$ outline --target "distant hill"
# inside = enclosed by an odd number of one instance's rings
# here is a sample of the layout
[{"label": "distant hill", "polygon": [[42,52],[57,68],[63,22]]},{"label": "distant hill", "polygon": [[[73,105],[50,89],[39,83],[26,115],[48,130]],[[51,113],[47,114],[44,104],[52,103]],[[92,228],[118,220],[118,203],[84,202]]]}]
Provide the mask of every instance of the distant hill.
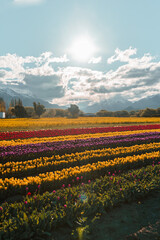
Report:
[{"label": "distant hill", "polygon": [[99,103],[95,103],[91,105],[90,105],[87,103],[79,104],[80,109],[85,112],[95,113],[101,110],[116,111],[124,110],[128,111],[137,110],[148,108],[151,108],[156,109],[160,107],[160,94],[156,95],[154,95],[149,97],[143,98],[135,102],[132,102],[122,98],[123,97],[119,97],[117,100],[117,97],[108,99],[100,102]]},{"label": "distant hill", "polygon": [[128,107],[131,107],[133,111],[133,109],[139,110],[140,109],[151,108],[155,109],[160,107],[160,94],[156,94],[158,95],[153,95],[149,97],[143,98],[133,103],[131,103],[133,104]]},{"label": "distant hill", "polygon": [[13,90],[9,88],[0,88],[0,97],[2,97],[3,98],[5,102],[7,107],[8,107],[11,100],[11,99],[16,98],[16,99],[20,98],[21,99],[24,106],[33,106],[33,102],[39,102],[45,106],[47,108],[63,108],[56,104],[50,104],[49,102],[42,100],[44,99],[34,97],[34,96],[23,93],[18,93],[18,92]]},{"label": "distant hill", "polygon": [[85,112],[95,113],[103,109],[103,110],[114,111],[123,110],[132,104],[133,103],[129,101],[125,99],[124,99],[121,97],[112,97],[114,98],[107,99],[97,103],[92,104],[88,103],[87,102],[82,104],[83,103],[78,104],[80,109]]},{"label": "distant hill", "polygon": [[[125,110],[129,111],[143,109],[147,108],[151,108],[155,109],[160,107],[160,94],[156,94],[158,95],[153,95],[149,97],[143,98],[135,102],[132,102],[127,100],[121,96],[117,95],[111,98],[103,100],[99,102],[93,103],[89,101],[83,102],[79,102],[81,103],[77,104],[82,111],[86,113],[95,113],[101,110],[116,111]],[[22,101],[24,106],[33,106],[33,102],[39,102],[45,106],[47,108],[58,108],[65,109],[69,106],[63,105],[65,106],[60,106],[56,104],[50,104],[49,102],[37,97],[33,96],[32,93],[28,93],[28,94],[24,92],[23,93],[16,90],[14,90],[10,88],[0,88],[0,97],[2,97],[6,103],[7,107],[8,107],[10,102],[12,98],[20,98]]]}]

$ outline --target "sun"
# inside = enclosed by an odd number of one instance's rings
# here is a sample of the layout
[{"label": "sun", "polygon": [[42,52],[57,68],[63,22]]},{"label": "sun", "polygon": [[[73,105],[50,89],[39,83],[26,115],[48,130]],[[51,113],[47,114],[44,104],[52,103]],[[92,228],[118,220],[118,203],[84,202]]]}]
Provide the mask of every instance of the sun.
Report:
[{"label": "sun", "polygon": [[76,38],[73,42],[71,46],[70,51],[69,51],[73,58],[78,61],[84,62],[88,60],[92,57],[96,50],[96,48],[92,40],[92,39],[87,36],[83,36]]}]

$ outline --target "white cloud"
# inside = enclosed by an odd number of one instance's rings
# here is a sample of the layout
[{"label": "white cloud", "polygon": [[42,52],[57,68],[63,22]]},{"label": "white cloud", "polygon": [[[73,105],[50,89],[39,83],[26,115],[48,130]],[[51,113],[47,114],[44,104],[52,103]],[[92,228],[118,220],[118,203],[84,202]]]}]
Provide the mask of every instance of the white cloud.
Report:
[{"label": "white cloud", "polygon": [[102,61],[102,57],[98,57],[96,58],[94,57],[90,59],[88,63],[96,64],[101,62]]},{"label": "white cloud", "polygon": [[43,2],[45,0],[14,0],[14,3],[18,5],[30,5],[39,4]]},{"label": "white cloud", "polygon": [[46,62],[51,63],[64,63],[69,62],[69,59],[68,59],[66,54],[62,55],[64,56],[57,57],[53,57],[53,53],[51,52],[45,52],[41,54],[39,58],[37,58],[35,59],[41,63],[44,62],[48,61]]},{"label": "white cloud", "polygon": [[56,57],[50,58],[49,62],[52,63],[50,62],[55,63],[64,63],[69,62],[69,58],[68,60],[66,53],[64,56],[60,57]]},{"label": "white cloud", "polygon": [[33,68],[26,69],[25,72],[26,74],[38,76],[50,76],[54,74],[54,70],[53,67],[48,65],[48,63],[43,64],[42,66]]},{"label": "white cloud", "polygon": [[[160,61],[156,61],[149,53],[141,57],[137,57],[129,58],[137,51],[130,48],[122,52],[123,51],[116,52],[117,56],[112,59],[112,61],[118,59],[125,60],[124,64],[116,69],[105,72],[93,70],[89,68],[68,66],[68,57],[65,55],[61,57],[56,57],[50,52],[46,52],[37,57],[32,56],[22,57],[15,54],[8,54],[5,56],[0,56],[0,80],[1,84],[20,84],[20,86],[26,87],[36,95],[42,96],[45,99],[51,101],[53,98],[53,103],[64,105],[71,103],[76,103],[86,101],[94,103],[105,99],[115,95],[121,95],[130,100],[140,99],[140,98],[149,96],[152,94],[160,93]],[[56,67],[58,62],[58,68]]]},{"label": "white cloud", "polygon": [[42,53],[39,57],[28,56],[24,57],[18,56],[15,54],[8,54],[4,56],[0,56],[0,67],[1,73],[3,70],[3,76],[1,77],[2,73],[0,76],[0,81],[4,83],[4,84],[8,83],[23,82],[25,74],[41,76],[49,76],[54,74],[55,73],[52,65],[55,63],[65,63],[69,61],[69,60],[66,55],[65,55],[61,57],[54,57],[52,53],[50,52],[44,52],[46,53]]},{"label": "white cloud", "polygon": [[128,47],[130,48],[123,51],[121,51],[121,50],[117,48],[115,51],[115,55],[112,56],[106,61],[110,64],[116,61],[125,62],[130,62],[132,59],[129,57],[136,54],[137,53],[137,49],[136,48]]},{"label": "white cloud", "polygon": [[121,54],[120,59],[129,59],[129,61],[115,70],[111,70],[106,73],[99,71],[94,71],[90,69],[85,68],[69,67],[62,69],[60,69],[63,81],[66,83],[66,91],[64,97],[57,99],[53,101],[59,104],[70,103],[74,100],[76,103],[87,100],[93,103],[109,98],[115,95],[120,95],[124,97],[129,100],[134,100],[149,96],[153,94],[160,93],[160,62],[153,61],[154,57],[153,58],[150,54],[146,54],[140,58],[136,58],[136,57],[131,60],[129,58],[135,51],[125,51],[125,55]]}]

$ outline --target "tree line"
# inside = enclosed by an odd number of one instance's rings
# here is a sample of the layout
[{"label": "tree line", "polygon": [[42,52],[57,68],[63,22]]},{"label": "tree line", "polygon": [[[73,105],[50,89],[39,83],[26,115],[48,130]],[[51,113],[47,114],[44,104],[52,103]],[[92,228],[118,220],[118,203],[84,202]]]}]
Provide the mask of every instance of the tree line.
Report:
[{"label": "tree line", "polygon": [[155,109],[145,108],[147,109],[137,110],[133,110],[129,112],[124,110],[112,112],[113,111],[101,110],[95,114],[97,115],[95,116],[102,117],[160,117],[160,108]]},{"label": "tree line", "polygon": [[6,109],[5,101],[0,96],[0,112],[5,112],[6,114],[6,118],[14,118],[12,117],[22,118],[41,117],[39,116],[46,117],[61,117],[76,118],[80,116],[82,117],[84,116],[111,117],[160,117],[160,108],[154,109],[148,108],[140,110],[124,111],[126,110],[116,111],[112,112],[114,111],[101,110],[94,114],[90,114],[88,115],[82,112],[77,105],[73,104],[71,104],[69,108],[65,109],[46,109],[45,106],[39,103],[33,102],[33,107],[24,107],[22,102],[21,99],[12,99],[10,102],[9,107],[10,108]]},{"label": "tree line", "polygon": [[20,118],[41,117],[39,116],[43,115],[43,117],[67,117],[76,118],[81,115],[81,111],[80,111],[78,106],[74,104],[70,104],[72,105],[67,109],[66,110],[62,109],[46,109],[45,106],[39,103],[33,102],[33,107],[24,107],[21,99],[13,99],[10,101],[9,108],[7,109],[4,101],[3,98],[0,98],[0,112],[5,112],[6,114],[6,118],[14,118],[12,117]]},{"label": "tree line", "polygon": [[22,102],[21,99],[12,99],[9,106],[8,111],[6,113],[6,117],[15,117],[19,118],[32,117],[36,116],[39,117],[45,112],[45,108],[44,105],[43,105],[38,102],[39,103],[33,102],[33,107],[24,107]]}]

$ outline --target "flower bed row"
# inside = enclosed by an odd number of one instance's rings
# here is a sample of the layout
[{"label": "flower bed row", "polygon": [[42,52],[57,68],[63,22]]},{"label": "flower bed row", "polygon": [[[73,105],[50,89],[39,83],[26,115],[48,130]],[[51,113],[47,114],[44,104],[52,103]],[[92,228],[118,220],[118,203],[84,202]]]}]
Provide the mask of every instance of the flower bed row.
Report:
[{"label": "flower bed row", "polygon": [[140,130],[159,129],[160,129],[160,124],[154,124],[150,125],[141,125],[125,126],[109,127],[105,127],[101,128],[101,127],[91,128],[87,128],[67,129],[61,129],[49,130],[29,131],[9,132],[0,132],[0,141],[3,140],[31,138],[53,137],[56,136],[74,135],[85,134],[92,134],[99,133],[116,132],[127,131]]},{"label": "flower bed row", "polygon": [[48,172],[40,174],[36,176],[32,176],[25,178],[21,179],[13,178],[5,178],[4,180],[0,179],[0,199],[2,200],[7,197],[12,196],[18,194],[25,194],[25,189],[29,186],[32,190],[36,189],[37,184],[41,184],[42,191],[50,190],[53,188],[60,188],[64,184],[70,184],[73,178],[79,179],[81,176],[85,179],[96,178],[106,174],[106,171],[117,171],[126,170],[130,169],[144,166],[153,162],[157,163],[160,159],[160,150],[155,152],[147,153],[139,155],[129,156],[120,158],[116,158],[112,160],[106,161],[99,161],[95,163],[80,166],[65,168],[60,171]]},{"label": "flower bed row", "polygon": [[36,138],[23,139],[7,140],[0,141],[0,147],[14,146],[19,145],[25,145],[42,143],[49,142],[68,141],[83,139],[95,138],[108,137],[125,135],[137,134],[156,132],[160,132],[160,130],[158,129],[152,129],[150,130],[140,130],[128,131],[116,132],[100,133],[88,134],[74,135],[70,135],[54,137]]},{"label": "flower bed row", "polygon": [[7,239],[19,239],[19,240],[40,238],[47,239],[56,228],[65,225],[74,226],[78,218],[95,216],[96,213],[102,213],[112,207],[126,201],[128,202],[144,197],[153,191],[160,189],[160,166],[149,166],[138,170],[133,170],[130,172],[112,178],[106,176],[88,184],[85,184],[80,186],[58,190],[57,192],[48,193],[48,192],[43,195],[36,195],[35,193],[33,197],[28,196],[25,200],[19,203],[11,203],[13,204],[4,203],[0,208],[0,235],[2,240]]},{"label": "flower bed row", "polygon": [[127,135],[123,135],[110,137],[92,138],[86,139],[82,139],[67,141],[49,142],[36,144],[22,145],[4,147],[0,147],[0,156],[1,162],[10,161],[14,160],[15,161],[22,161],[30,159],[32,159],[43,156],[51,156],[55,154],[64,155],[65,153],[80,152],[87,150],[102,148],[120,146],[130,146],[134,144],[138,144],[154,142],[159,142],[160,138],[160,133],[158,132],[152,132],[150,133],[135,134]]},{"label": "flower bed row", "polygon": [[40,173],[43,173],[51,171],[62,170],[62,169],[67,167],[67,168],[76,166],[80,166],[89,163],[94,163],[100,161],[105,161],[118,156],[118,157],[122,157],[136,155],[149,152],[158,151],[160,150],[160,143],[152,143],[148,144],[135,145],[128,147],[106,148],[103,149],[93,150],[78,153],[66,154],[61,156],[57,155],[55,155],[51,157],[41,157],[36,159],[18,162],[13,161],[2,164],[0,164],[0,177],[4,179],[5,178],[16,177],[20,178],[30,176],[36,175]]}]

